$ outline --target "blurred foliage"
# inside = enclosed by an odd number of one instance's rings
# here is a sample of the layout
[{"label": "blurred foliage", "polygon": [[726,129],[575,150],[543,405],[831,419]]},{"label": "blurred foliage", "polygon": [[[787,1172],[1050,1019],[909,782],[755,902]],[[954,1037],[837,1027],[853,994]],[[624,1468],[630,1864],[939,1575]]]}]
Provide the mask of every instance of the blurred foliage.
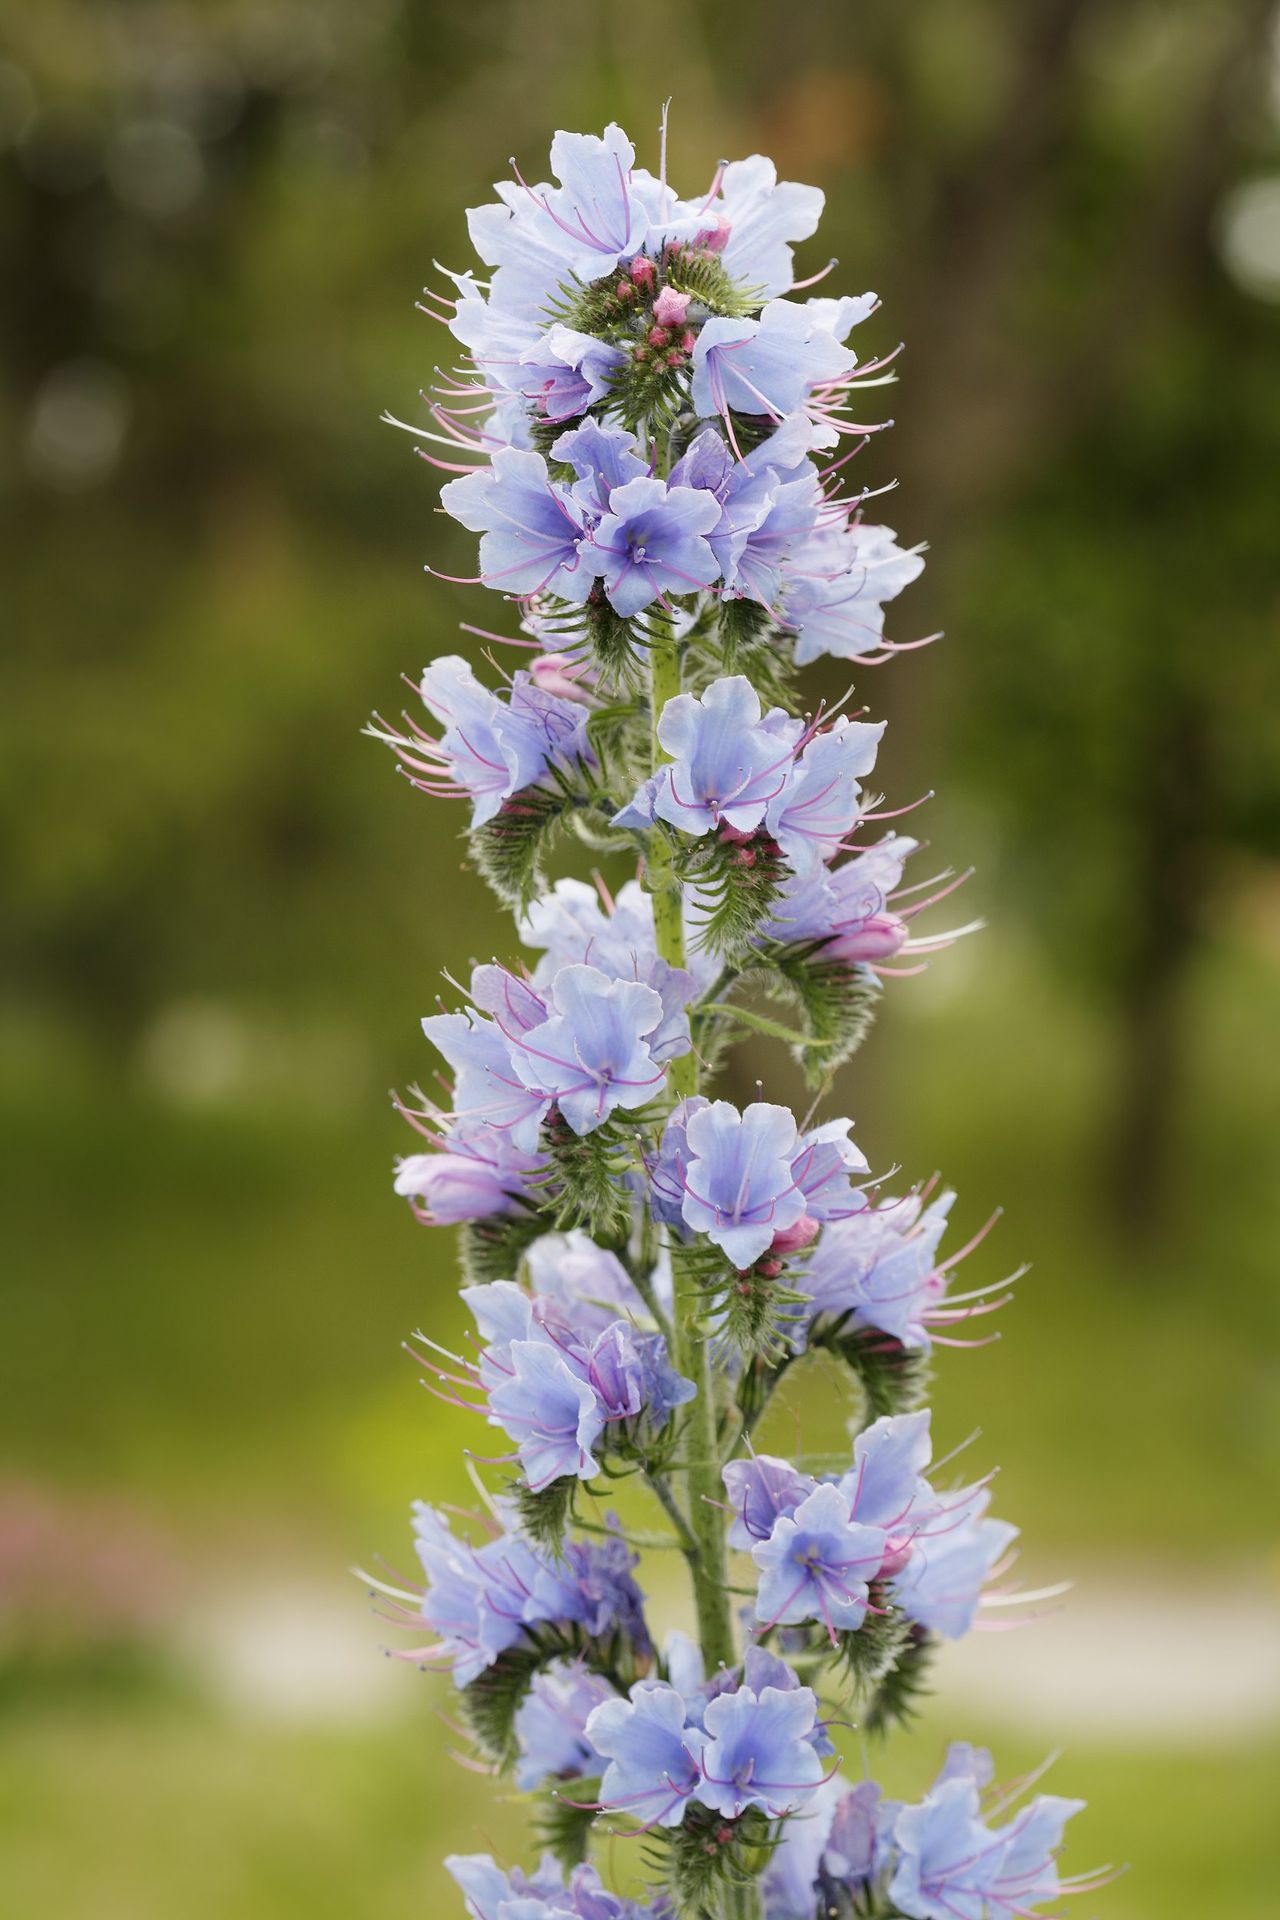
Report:
[{"label": "blurred foliage", "polygon": [[[537,173],[551,127],[622,119],[652,162],[659,102],[672,92],[672,175],[706,180],[720,154],[770,151],[785,175],[823,184],[840,286],[884,295],[869,352],[906,339],[894,430],[858,462],[903,537],[932,539],[931,570],[900,606],[896,638],[948,627],[948,639],[859,682],[858,697],[888,716],[891,805],[932,786],[936,864],[978,862],[973,904],[994,929],[887,992],[880,1026],[840,1089],[875,1165],[943,1166],[971,1231],[997,1198],[1009,1211],[983,1275],[1035,1258],[1000,1345],[940,1369],[937,1424],[950,1446],[979,1419],[1037,1578],[1088,1552],[1107,1569],[1159,1554],[1199,1583],[1204,1550],[1248,1565],[1273,1545],[1280,1377],[1273,1275],[1280,1197],[1267,1142],[1280,1106],[1280,584],[1274,527],[1280,412],[1280,96],[1273,0],[848,0],[408,4],[408,0],[0,0],[0,480],[6,694],[0,713],[0,843],[5,851],[0,1156],[12,1206],[0,1439],[18,1474],[82,1491],[1,1532],[0,1703],[11,1737],[3,1840],[19,1908],[64,1914],[410,1912],[437,1889],[436,1857],[477,1804],[425,1722],[344,1732],[230,1726],[155,1653],[195,1629],[200,1592],[400,1542],[405,1501],[428,1486],[464,1498],[456,1422],[414,1393],[393,1342],[420,1319],[447,1341],[459,1327],[451,1249],[392,1206],[385,1169],[402,1142],[381,1089],[427,1070],[416,1028],[446,966],[510,943],[440,809],[414,800],[357,728],[467,620],[494,616],[419,567],[466,572],[469,543],[435,514],[436,481],[376,415],[407,414],[449,341],[410,305],[434,259],[466,260],[465,216],[514,154]],[[1137,1870],[1097,1903],[1116,1919],[1223,1911],[1258,1920],[1274,1753],[1135,1755],[1098,1746],[1071,1773],[1101,1803],[1094,1830]],[[730,1092],[802,1097],[783,1047],[761,1040],[735,1068]],[[168,1545],[124,1554],[123,1611],[100,1607],[102,1529]],[[352,1639],[373,1646],[355,1594]]]}]

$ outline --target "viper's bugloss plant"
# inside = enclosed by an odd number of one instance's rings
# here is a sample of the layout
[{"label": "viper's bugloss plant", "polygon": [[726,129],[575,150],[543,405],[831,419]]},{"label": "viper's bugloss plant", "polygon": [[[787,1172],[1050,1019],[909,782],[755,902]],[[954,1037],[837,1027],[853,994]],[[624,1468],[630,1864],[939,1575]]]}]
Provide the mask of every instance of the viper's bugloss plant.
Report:
[{"label": "viper's bugloss plant", "polygon": [[[683,201],[614,124],[602,136],[556,134],[549,184],[508,183],[468,220],[485,277],[460,272],[425,308],[460,345],[428,398],[420,451],[447,474],[442,506],[479,540],[476,580],[502,596],[505,637],[527,663],[486,687],[460,657],[436,659],[418,684],[425,714],[372,725],[415,788],[465,802],[473,863],[514,911],[527,959],[483,965],[422,1028],[445,1065],[446,1106],[418,1091],[396,1105],[423,1139],[394,1180],[422,1222],[459,1227],[474,1342],[463,1356],[416,1336],[427,1385],[494,1432],[471,1451],[494,1469],[473,1517],[416,1509],[421,1589],[375,1583],[418,1664],[448,1666],[481,1764],[539,1798],[546,1855],[530,1874],[475,1855],[448,1862],[474,1920],[627,1920],[640,1915],[963,1920],[1027,1915],[1101,1878],[1062,1879],[1056,1859],[1075,1801],[994,1788],[987,1754],[956,1744],[924,1800],[906,1806],[842,1777],[831,1728],[881,1735],[912,1717],[936,1647],[1025,1595],[1005,1585],[1017,1529],[989,1515],[990,1475],[963,1485],[933,1455],[927,1389],[935,1348],[978,1343],[960,1329],[1008,1300],[1008,1281],[954,1285],[968,1247],[939,1255],[953,1195],[927,1184],[886,1196],[844,1117],[814,1115],[866,1031],[886,980],[912,973],[969,927],[917,935],[914,920],[961,883],[952,872],[902,883],[918,843],[881,825],[899,814],[871,789],[884,728],[856,712],[797,709],[796,668],[823,654],[871,668],[913,643],[885,639],[885,610],[923,565],[846,485],[852,459],[882,423],[865,418],[894,356],[860,359],[849,341],[877,299],[807,297],[792,249],[816,230],[822,193],[779,179],[763,156],[719,167],[705,193]],[[754,1449],[753,1434],[786,1371],[819,1349],[847,1379],[851,1413],[848,1457],[795,1463]],[[804,1119],[763,1096],[742,1109],[712,1095],[715,1068],[734,1039],[755,1032],[789,1043],[818,1095]],[[696,1628],[654,1647],[635,1575],[639,1549],[664,1543],[684,1555]],[[605,1890],[590,1855],[598,1831],[634,1835],[645,1906]],[[564,836],[634,865],[618,892],[548,872]],[[668,1534],[630,1536],[606,1506],[607,1484],[632,1475],[649,1488]]]}]

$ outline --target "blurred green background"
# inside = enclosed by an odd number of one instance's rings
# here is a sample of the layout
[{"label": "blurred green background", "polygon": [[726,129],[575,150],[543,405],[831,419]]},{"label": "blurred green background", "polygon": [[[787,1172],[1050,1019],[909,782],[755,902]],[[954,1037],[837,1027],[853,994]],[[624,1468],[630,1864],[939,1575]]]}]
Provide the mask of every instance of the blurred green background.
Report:
[{"label": "blurred green background", "polygon": [[[384,1093],[430,1069],[416,1025],[449,965],[512,943],[462,856],[456,815],[410,794],[358,728],[479,606],[420,570],[465,559],[467,543],[434,514],[436,483],[377,412],[411,414],[446,341],[411,305],[435,258],[465,264],[465,216],[514,154],[538,176],[551,129],[622,119],[654,164],[659,102],[672,93],[671,171],[691,192],[720,158],[762,149],[829,197],[805,270],[839,255],[834,285],[884,296],[865,350],[907,341],[892,433],[860,458],[862,480],[901,483],[884,516],[932,559],[890,631],[948,638],[858,683],[891,726],[883,763],[894,800],[936,787],[925,830],[941,863],[979,866],[964,900],[991,928],[892,991],[840,1094],[874,1163],[958,1184],[962,1231],[1006,1205],[978,1278],[1034,1261],[998,1346],[948,1357],[937,1391],[937,1434],[1002,1464],[998,1511],[1024,1524],[1028,1579],[1077,1579],[1065,1611],[959,1651],[921,1732],[876,1763],[916,1792],[952,1734],[992,1739],[1006,1773],[1064,1746],[1052,1785],[1091,1796],[1069,1863],[1132,1862],[1121,1883],[1079,1905],[1115,1920],[1272,1916],[1280,1752],[1280,1369],[1275,1278],[1280,1100],[1280,578],[1275,563],[1280,431],[1280,69],[1274,0],[864,0],[741,0],[171,3],[5,0],[0,7],[3,587],[3,1181],[7,1189],[0,1392],[0,1912],[68,1920],[317,1920],[462,1911],[437,1862],[447,1848],[523,1847],[523,1813],[448,1760],[447,1688],[388,1661],[347,1560],[404,1557],[408,1499],[463,1490],[457,1448],[477,1437],[418,1393],[396,1342],[420,1322],[446,1341],[459,1324],[449,1240],[416,1228],[388,1190],[401,1135]],[[784,1060],[766,1042],[735,1065],[731,1091],[794,1092]]]}]

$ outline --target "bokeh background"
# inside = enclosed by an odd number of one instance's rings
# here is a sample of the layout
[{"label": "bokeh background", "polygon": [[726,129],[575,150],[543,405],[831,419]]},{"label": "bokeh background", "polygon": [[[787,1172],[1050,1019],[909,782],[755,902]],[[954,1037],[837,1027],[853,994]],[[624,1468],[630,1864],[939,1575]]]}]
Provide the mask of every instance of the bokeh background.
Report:
[{"label": "bokeh background", "polygon": [[[918,1792],[952,1734],[991,1739],[1007,1772],[1064,1746],[1053,1785],[1092,1797],[1070,1863],[1132,1862],[1121,1883],[1079,1904],[1113,1920],[1273,1915],[1280,1748],[1280,1369],[1275,1282],[1280,1101],[1280,574],[1280,56],[1274,0],[652,0],[216,1],[5,0],[0,9],[2,731],[5,1330],[0,1356],[0,1911],[70,1920],[319,1920],[461,1910],[437,1863],[447,1847],[521,1849],[523,1813],[451,1763],[444,1686],[388,1661],[348,1560],[405,1557],[406,1502],[423,1491],[460,1494],[461,1426],[418,1392],[396,1342],[418,1323],[447,1340],[459,1322],[448,1239],[416,1228],[388,1191],[400,1134],[384,1092],[429,1070],[417,1025],[450,965],[512,938],[462,859],[457,816],[409,793],[359,727],[477,608],[421,565],[465,571],[465,545],[435,513],[435,480],[377,413],[412,414],[445,340],[411,304],[434,259],[465,262],[464,216],[514,154],[538,177],[551,129],[623,119],[652,163],[660,100],[672,93],[672,175],[692,191],[721,157],[761,150],[828,191],[828,222],[803,257],[885,297],[868,348],[906,340],[894,431],[861,456],[864,481],[900,480],[884,517],[932,556],[891,630],[948,637],[859,683],[891,723],[884,764],[894,799],[937,789],[925,818],[938,861],[979,867],[965,897],[991,928],[894,989],[840,1092],[874,1161],[957,1183],[962,1230],[1005,1204],[979,1278],[1034,1261],[998,1346],[948,1357],[937,1390],[937,1432],[1002,1464],[999,1511],[1025,1524],[1027,1578],[1077,1581],[1065,1610],[960,1650],[917,1738],[891,1742],[883,1771]],[[789,1098],[787,1065],[766,1041],[734,1070]]]}]

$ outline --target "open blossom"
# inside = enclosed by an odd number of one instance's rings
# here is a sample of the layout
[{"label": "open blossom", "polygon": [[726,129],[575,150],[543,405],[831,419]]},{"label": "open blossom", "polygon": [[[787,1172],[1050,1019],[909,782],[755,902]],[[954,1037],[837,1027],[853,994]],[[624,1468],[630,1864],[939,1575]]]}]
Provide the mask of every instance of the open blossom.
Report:
[{"label": "open blossom", "polygon": [[841,380],[855,369],[856,358],[823,323],[825,315],[815,313],[804,304],[778,299],[766,303],[758,320],[713,317],[702,326],[694,351],[693,403],[700,416],[708,417],[736,412],[779,420],[801,409],[814,388]]},{"label": "open blossom", "polygon": [[720,519],[718,504],[702,490],[668,485],[660,479],[641,476],[611,490],[607,512],[593,531],[593,563],[602,575],[605,594],[617,613],[632,616],[665,595],[679,595],[707,586],[719,576],[719,564],[706,536]]},{"label": "open blossom", "polygon": [[471,988],[475,1011],[426,1016],[422,1030],[455,1069],[454,1101],[456,1118],[505,1131],[515,1151],[534,1152],[541,1127],[554,1106],[574,1134],[585,1135],[600,1127],[615,1110],[641,1107],[663,1085],[665,1068],[649,1041],[660,1034],[663,1060],[688,1048],[687,1026],[679,1006],[684,981],[664,979],[668,1004],[656,989],[633,980],[611,980],[595,966],[569,965],[557,970],[543,992],[498,965],[474,969]]},{"label": "open blossom", "polygon": [[552,1012],[544,1022],[525,1033],[512,1049],[512,1062],[522,1082],[548,1092],[571,1129],[580,1136],[597,1128],[615,1109],[640,1107],[664,1083],[665,1071],[655,1060],[647,1040],[664,1020],[662,997],[652,988],[633,981],[610,981],[593,966],[568,966],[558,972],[547,996]]},{"label": "open blossom", "polygon": [[760,827],[769,804],[784,790],[791,776],[793,753],[804,726],[776,709],[762,717],[758,696],[743,675],[732,675],[715,681],[701,696],[681,694],[668,701],[658,722],[658,740],[671,759],[618,818],[621,825],[641,825],[656,816],[692,835],[701,836],[725,826],[744,834]]},{"label": "open blossom", "polygon": [[860,1628],[867,1612],[870,1583],[884,1562],[888,1544],[884,1531],[851,1520],[848,1497],[835,1485],[825,1485],[808,1494],[791,1515],[778,1517],[768,1538],[754,1547],[752,1556],[761,1572],[756,1605],[757,1617],[771,1626],[820,1620],[831,1633]]},{"label": "open blossom", "polygon": [[469,530],[481,534],[479,561],[481,580],[501,591],[522,597],[550,589],[564,600],[580,605],[589,595],[595,580],[594,559],[583,522],[568,488],[550,478],[545,459],[534,451],[500,447],[494,451],[490,467],[449,482],[440,491],[444,509]]},{"label": "open blossom", "polygon": [[733,1819],[749,1807],[758,1807],[772,1819],[802,1807],[823,1779],[825,1768],[813,1742],[817,1721],[817,1701],[811,1689],[765,1686],[758,1692],[745,1685],[710,1700],[703,1719],[709,1740],[702,1757],[704,1780],[699,1796],[716,1810]]},{"label": "open blossom", "polygon": [[422,701],[445,728],[438,741],[407,719],[408,732],[398,731],[377,720],[366,731],[395,749],[401,768],[415,786],[430,794],[467,796],[472,801],[472,826],[483,825],[501,811],[504,803],[526,788],[545,784],[554,771],[566,774],[595,763],[586,732],[586,713],[580,705],[545,689],[534,675],[518,671],[504,697],[478,683],[469,664],[459,656],[442,656],[426,669],[419,684]]},{"label": "open blossom", "polygon": [[768,1626],[817,1622],[831,1635],[859,1628],[866,1614],[872,1581],[884,1581],[893,1600],[914,1623],[948,1638],[958,1638],[970,1629],[986,1581],[1015,1538],[1017,1529],[984,1517],[990,1496],[983,1484],[949,1494],[937,1494],[924,1475],[930,1456],[929,1413],[881,1417],[856,1437],[852,1467],[840,1477],[818,1480],[771,1456],[754,1454],[726,1465],[722,1474],[733,1517],[728,1543],[749,1551],[760,1573],[755,1617]]},{"label": "open blossom", "polygon": [[591,1744],[609,1760],[601,1784],[601,1804],[622,1811],[642,1825],[677,1826],[683,1820],[686,1802],[702,1787],[701,1757],[709,1736],[698,1727],[688,1724],[684,1699],[671,1685],[642,1681],[632,1688],[628,1699],[613,1699],[596,1708],[586,1726]]},{"label": "open blossom", "polygon": [[849,1325],[878,1328],[910,1349],[931,1350],[930,1315],[945,1297],[948,1277],[937,1266],[938,1248],[956,1195],[944,1190],[926,1205],[920,1194],[887,1200],[830,1224],[808,1254],[802,1285],[812,1301],[805,1311],[809,1322],[825,1316],[847,1316]]},{"label": "open blossom", "polygon": [[872,770],[885,725],[856,722],[841,716],[811,739],[796,760],[793,777],[769,805],[765,818],[766,827],[793,869],[800,872],[834,858],[860,815],[860,779]]},{"label": "open blossom", "polygon": [[785,879],[761,935],[783,944],[821,943],[825,957],[851,966],[891,959],[909,938],[909,923],[891,909],[892,895],[901,882],[905,862],[919,844],[906,836],[891,834],[836,866],[811,868]]},{"label": "open blossom", "polygon": [[614,900],[583,882],[565,878],[527,910],[519,924],[519,936],[526,945],[545,950],[533,970],[534,987],[547,987],[561,969],[572,964],[590,965],[614,980],[639,982],[659,993],[663,1018],[646,1040],[654,1061],[664,1062],[689,1049],[688,1005],[695,997],[699,980],[692,969],[673,967],[657,953],[651,896],[634,881],[625,883]]},{"label": "open blossom", "polygon": [[678,1216],[686,1227],[705,1234],[744,1270],[781,1239],[804,1218],[834,1217],[857,1206],[849,1176],[866,1168],[865,1158],[847,1137],[850,1122],[836,1119],[801,1136],[788,1109],[757,1101],[740,1113],[728,1101],[706,1102],[697,1097],[673,1112],[652,1177],[655,1206],[673,1210],[679,1193]]},{"label": "open blossom", "polygon": [[500,1869],[489,1855],[450,1856],[443,1862],[463,1893],[470,1920],[659,1920],[662,1908],[646,1908],[606,1890],[595,1867],[582,1863],[565,1874],[550,1853],[545,1853],[533,1875]]},{"label": "open blossom", "polygon": [[578,1661],[559,1661],[535,1674],[528,1693],[515,1714],[514,1729],[519,1756],[515,1772],[516,1785],[524,1791],[534,1790],[549,1779],[567,1780],[599,1776],[605,1762],[586,1734],[586,1723],[597,1706],[615,1696],[610,1683]]},{"label": "open blossom", "polygon": [[962,1745],[952,1749],[943,1771],[924,1801],[899,1811],[892,1830],[896,1860],[888,1891],[898,1910],[913,1920],[982,1920],[985,1915],[1022,1916],[1066,1890],[1058,1875],[1055,1859],[1066,1823],[1085,1803],[1049,1795],[1038,1796],[1000,1827],[983,1818],[981,1792],[991,1779],[990,1755]]},{"label": "open blossom", "polygon": [[516,1149],[507,1135],[481,1123],[459,1121],[443,1129],[433,1150],[406,1156],[397,1161],[393,1191],[409,1200],[418,1219],[438,1225],[452,1225],[516,1213],[529,1201],[531,1184],[545,1166],[545,1156]]},{"label": "open blossom", "polygon": [[435,1369],[438,1379],[462,1390],[448,1396],[462,1406],[474,1406],[477,1393],[489,1420],[516,1442],[518,1459],[528,1485],[536,1491],[563,1477],[592,1478],[599,1470],[598,1451],[660,1432],[673,1411],[693,1396],[694,1387],[671,1368],[664,1338],[615,1317],[593,1332],[566,1325],[554,1305],[507,1281],[462,1289],[484,1342],[477,1363],[458,1361],[465,1375]]},{"label": "open blossom", "polygon": [[414,1508],[415,1545],[427,1579],[420,1606],[421,1620],[439,1637],[435,1649],[414,1649],[409,1657],[421,1659],[431,1655],[450,1664],[456,1685],[465,1687],[510,1648],[529,1643],[529,1634],[547,1622],[578,1626],[590,1641],[620,1633],[643,1662],[652,1651],[643,1615],[643,1597],[631,1574],[637,1560],[617,1538],[595,1543],[571,1541],[557,1560],[514,1530],[500,1531],[477,1547],[458,1537],[439,1511],[419,1501]]},{"label": "open blossom", "polygon": [[781,605],[782,616],[795,635],[795,657],[799,666],[825,655],[852,660],[880,649],[884,639],[884,606],[922,573],[924,562],[919,552],[899,548],[893,531],[883,526],[868,526],[855,519],[842,526],[816,522],[805,541],[793,548]]}]

